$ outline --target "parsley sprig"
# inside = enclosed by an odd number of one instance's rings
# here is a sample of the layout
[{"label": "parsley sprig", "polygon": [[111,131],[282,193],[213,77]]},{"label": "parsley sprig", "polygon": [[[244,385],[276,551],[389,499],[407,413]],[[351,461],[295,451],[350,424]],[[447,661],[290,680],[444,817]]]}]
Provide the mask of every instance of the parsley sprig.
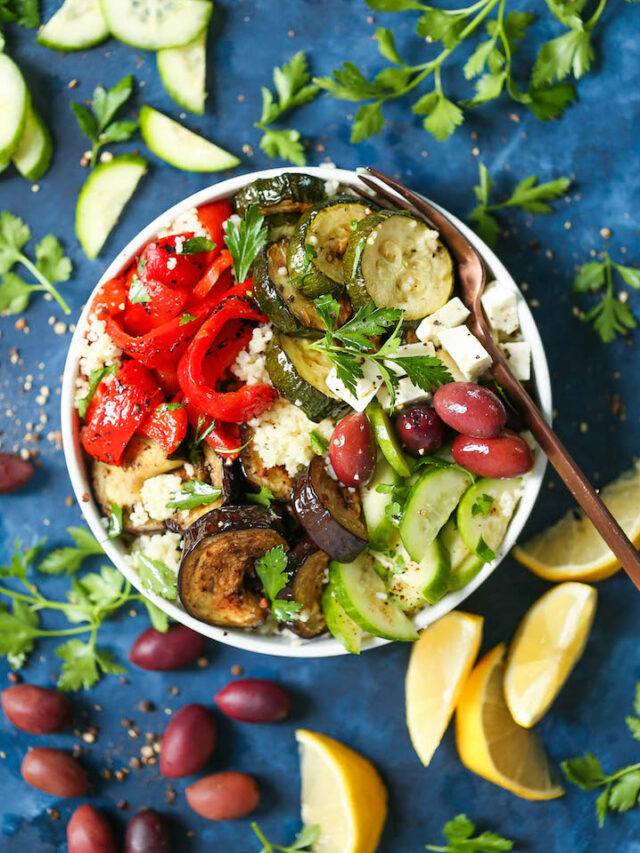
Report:
[{"label": "parsley sprig", "polygon": [[224,223],[225,233],[224,240],[233,258],[235,278],[238,283],[244,282],[249,274],[250,267],[258,254],[267,243],[267,228],[264,217],[261,213],[257,204],[252,204],[238,225],[230,219]]},{"label": "parsley sprig", "polygon": [[580,293],[602,293],[601,300],[582,317],[583,322],[591,323],[603,342],[608,344],[618,335],[625,335],[629,329],[637,328],[637,322],[628,304],[620,299],[621,294],[614,293],[613,280],[613,272],[617,272],[625,283],[636,290],[640,289],[640,269],[614,263],[606,251],[603,262],[588,262],[581,267],[574,280],[573,291]]},{"label": "parsley sprig", "polygon": [[220,488],[217,488],[196,478],[183,483],[179,491],[173,494],[167,503],[167,507],[180,510],[189,510],[203,505],[207,505],[213,503],[219,499],[222,492]]},{"label": "parsley sprig", "polygon": [[117,112],[131,97],[133,90],[133,75],[127,75],[108,91],[101,84],[95,88],[90,109],[82,104],[74,102],[70,105],[82,132],[92,141],[91,166],[96,166],[98,151],[106,144],[128,141],[138,129],[138,121],[113,121]]},{"label": "parsley sprig", "polygon": [[33,29],[39,27],[41,22],[38,5],[38,0],[0,0],[0,51],[4,49],[5,44],[5,40],[2,32],[2,28],[5,23],[14,23],[22,27],[29,29]]},{"label": "parsley sprig", "polygon": [[442,833],[448,841],[447,846],[441,846],[427,845],[425,849],[439,853],[499,853],[499,851],[509,851],[513,849],[515,843],[490,831],[485,831],[476,836],[476,826],[464,814],[460,814],[445,824]]},{"label": "parsley sprig", "polygon": [[273,69],[273,79],[276,96],[266,87],[262,87],[263,110],[260,120],[254,126],[264,131],[259,146],[270,158],[280,158],[302,166],[306,164],[306,158],[300,132],[294,129],[274,129],[270,126],[285,114],[315,99],[320,91],[318,86],[312,83],[305,54],[300,50],[289,62]]},{"label": "parsley sprig", "polygon": [[553,212],[550,201],[556,200],[565,194],[572,182],[568,177],[562,177],[539,184],[537,175],[531,175],[521,180],[516,186],[509,197],[500,201],[491,202],[490,198],[494,183],[484,163],[479,163],[479,182],[473,189],[478,202],[468,217],[474,224],[474,228],[481,238],[490,246],[494,246],[502,230],[499,221],[493,216],[494,212],[508,208],[515,207],[532,214],[547,214]]},{"label": "parsley sprig", "polygon": [[[31,238],[30,227],[17,216],[7,211],[1,211],[0,216],[0,273],[2,280],[0,287],[0,313],[13,314],[21,313],[27,308],[32,293],[39,291],[49,293],[58,303],[66,315],[71,312],[66,302],[55,287],[53,282],[65,282],[70,278],[72,270],[71,260],[64,255],[64,251],[57,238],[50,234],[46,235],[35,247],[35,263],[22,251]],[[26,268],[36,280],[37,284],[29,284],[11,270],[18,264]]]},{"label": "parsley sprig", "polygon": [[283,546],[281,545],[267,551],[256,563],[256,573],[262,582],[266,598],[269,602],[270,611],[275,620],[279,622],[288,621],[302,609],[300,604],[289,600],[277,598],[279,592],[285,588],[288,582],[287,569],[288,561]]},{"label": "parsley sprig", "polygon": [[319,827],[314,825],[303,827],[298,835],[292,845],[283,846],[275,844],[267,840],[257,823],[253,822],[250,826],[263,845],[260,853],[275,853],[276,850],[280,853],[298,853],[309,849],[313,843],[317,840],[319,832]]}]

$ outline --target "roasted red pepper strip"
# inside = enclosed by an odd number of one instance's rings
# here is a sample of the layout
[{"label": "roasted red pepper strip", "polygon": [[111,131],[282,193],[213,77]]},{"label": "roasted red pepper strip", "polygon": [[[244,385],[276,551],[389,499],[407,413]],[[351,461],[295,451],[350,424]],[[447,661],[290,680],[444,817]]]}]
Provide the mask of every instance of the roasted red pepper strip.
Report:
[{"label": "roasted red pepper strip", "polygon": [[182,287],[190,289],[199,281],[204,272],[209,261],[210,252],[206,251],[185,254],[181,252],[182,246],[186,241],[194,237],[193,231],[161,238],[147,245],[140,258],[138,265],[138,273],[141,279],[155,280],[171,287]]},{"label": "roasted red pepper strip", "polygon": [[108,316],[114,316],[120,313],[124,310],[128,294],[129,284],[125,276],[120,276],[108,280],[101,286],[91,305],[90,316],[100,319],[104,319]]},{"label": "roasted red pepper strip", "polygon": [[143,365],[131,360],[124,362],[120,369],[112,381],[101,383],[87,411],[86,424],[82,432],[82,443],[85,450],[93,457],[108,464],[119,465],[128,442],[153,410],[163,401],[163,394],[149,371]]},{"label": "roasted red pepper strip", "polygon": [[140,278],[144,290],[150,297],[149,301],[131,303],[131,290],[127,299],[124,321],[124,327],[127,333],[136,336],[145,335],[175,317],[181,312],[189,297],[190,291],[188,287],[170,287],[160,281],[146,278]]},{"label": "roasted red pepper strip", "polygon": [[[178,380],[185,396],[202,414],[211,416],[217,421],[241,423],[259,415],[271,406],[278,395],[273,387],[265,383],[245,385],[234,391],[223,392],[217,391],[212,376],[211,361],[205,362],[209,353],[219,352],[224,360],[223,349],[228,343],[224,330],[229,320],[245,319],[258,323],[266,321],[254,301],[246,292],[251,292],[252,282],[248,280],[233,288],[202,326],[181,359],[178,368]],[[217,379],[223,376],[219,371]]]},{"label": "roasted red pepper strip", "polygon": [[187,412],[183,404],[171,403],[161,403],[140,426],[139,433],[152,439],[160,445],[168,456],[174,453],[186,436],[188,424]]},{"label": "roasted red pepper strip", "polygon": [[[242,441],[239,427],[236,423],[221,422],[215,423],[214,427],[207,434],[204,441],[226,460],[233,461],[239,457],[242,446]],[[186,401],[186,405],[189,421],[194,429],[198,429],[201,435],[206,432],[209,426],[213,421],[199,413],[196,408]]]},{"label": "roasted red pepper strip", "polygon": [[224,245],[224,223],[233,213],[232,207],[229,201],[225,199],[207,204],[198,208],[197,212],[198,218],[202,226],[208,233],[210,239],[215,243],[218,250],[222,250]]},{"label": "roasted red pepper strip", "polygon": [[206,297],[219,300],[230,288],[232,284],[232,279],[231,274],[223,275],[223,273],[233,265],[233,259],[229,251],[224,249],[211,264],[200,280],[193,289],[192,294],[192,299],[197,301]]}]

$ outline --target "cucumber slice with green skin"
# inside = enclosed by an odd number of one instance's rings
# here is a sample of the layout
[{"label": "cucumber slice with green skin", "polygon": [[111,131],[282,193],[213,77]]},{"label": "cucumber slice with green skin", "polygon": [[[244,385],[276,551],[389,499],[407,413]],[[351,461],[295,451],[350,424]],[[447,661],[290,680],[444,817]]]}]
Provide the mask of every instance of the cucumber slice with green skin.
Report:
[{"label": "cucumber slice with green skin", "polygon": [[76,207],[76,234],[87,256],[92,259],[98,255],[106,240],[147,169],[147,161],[139,155],[126,154],[115,157],[110,161],[101,164],[95,168],[81,190]]},{"label": "cucumber slice with green skin", "polygon": [[18,67],[5,53],[0,53],[0,163],[9,160],[17,149],[24,131],[30,106],[30,96],[24,80]]},{"label": "cucumber slice with green skin", "polygon": [[458,529],[467,547],[475,554],[486,561],[492,560],[503,541],[510,521],[517,506],[522,490],[522,478],[506,480],[497,480],[484,478],[477,481],[466,493],[460,503],[457,513],[457,523]]},{"label": "cucumber slice with green skin", "polygon": [[294,404],[299,406],[309,419],[317,423],[328,417],[338,418],[348,410],[348,405],[334,395],[326,385],[326,378],[332,366],[328,359],[319,351],[309,349],[303,339],[284,335],[275,332],[266,353],[266,368],[273,384],[280,394]]},{"label": "cucumber slice with green skin", "polygon": [[392,501],[392,496],[388,491],[382,492],[377,491],[378,486],[396,486],[401,484],[402,479],[383,456],[378,461],[373,477],[369,483],[360,489],[363,513],[368,532],[370,545],[374,549],[383,551],[389,548],[397,529],[386,513],[386,509]]},{"label": "cucumber slice with green skin", "polygon": [[408,460],[401,447],[390,419],[375,397],[367,406],[366,413],[371,423],[378,446],[386,459],[394,470],[402,477],[409,477],[411,473],[411,468]]},{"label": "cucumber slice with green skin", "polygon": [[440,533],[438,538],[449,553],[451,568],[449,579],[449,590],[453,591],[463,588],[475,577],[485,564],[485,561],[473,553],[466,545],[457,527],[455,518],[453,515],[447,522]]},{"label": "cucumber slice with green skin", "polygon": [[[238,158],[201,136],[189,130],[179,123],[160,112],[144,104],[139,113],[140,131],[143,139],[148,148],[159,157],[182,171],[205,172],[214,172],[233,168],[241,162]],[[197,3],[205,0],[196,0]]]},{"label": "cucumber slice with green skin", "polygon": [[117,39],[127,44],[141,49],[156,50],[187,45],[205,30],[212,14],[213,4],[207,0],[101,0],[102,11],[109,31]]},{"label": "cucumber slice with green skin", "polygon": [[87,49],[99,44],[109,36],[109,31],[102,10],[100,0],[66,0],[63,4],[38,33],[37,42],[45,47],[64,52],[69,52]]},{"label": "cucumber slice with green skin", "polygon": [[391,598],[403,611],[412,612],[421,609],[428,604],[432,605],[436,603],[448,592],[451,567],[448,551],[437,538],[431,544],[422,560],[418,563],[409,559],[404,571],[390,575],[387,581],[387,591]]},{"label": "cucumber slice with green skin", "polygon": [[[363,202],[356,201],[351,195],[332,199],[314,206],[301,217],[296,230],[289,243],[287,260],[290,274],[299,290],[306,295],[314,298],[320,295],[337,291],[344,286],[343,263],[343,256],[356,223],[369,214],[372,210]],[[310,257],[309,251],[316,254]]]},{"label": "cucumber slice with green skin", "polygon": [[332,586],[328,584],[323,593],[322,600],[322,607],[328,629],[335,638],[351,653],[360,655],[363,631],[347,614],[338,599]]},{"label": "cucumber slice with green skin", "polygon": [[278,213],[297,213],[298,217],[311,206],[325,198],[325,182],[319,178],[299,173],[284,173],[274,177],[258,179],[239,190],[234,197],[234,205],[236,213],[243,216],[253,204],[257,204],[264,215],[274,215]]},{"label": "cucumber slice with green skin", "polygon": [[457,506],[461,498],[471,483],[471,477],[458,468],[429,470],[419,476],[410,491],[406,501],[402,520],[400,524],[400,532],[403,543],[410,556],[419,563],[426,555],[430,546]]},{"label": "cucumber slice with green skin", "polygon": [[186,109],[198,114],[203,114],[205,110],[206,90],[206,43],[207,33],[206,29],[188,44],[181,47],[161,49],[157,53],[157,64],[159,73],[165,88],[174,101]]},{"label": "cucumber slice with green skin", "polygon": [[25,128],[19,144],[13,155],[12,159],[19,172],[27,179],[31,181],[37,181],[46,173],[50,166],[53,154],[53,145],[51,135],[43,120],[30,104]]},{"label": "cucumber slice with green skin", "polygon": [[401,212],[385,211],[368,217],[361,222],[351,238],[344,257],[344,280],[350,297],[356,309],[372,301],[379,307],[403,309],[405,322],[413,324],[435,311],[448,301],[454,285],[453,264],[450,254],[438,238],[436,233],[425,224]]},{"label": "cucumber slice with green skin", "polygon": [[413,623],[387,595],[384,583],[373,568],[371,557],[365,553],[352,562],[346,564],[333,561],[329,564],[330,582],[340,603],[349,617],[366,632],[385,639],[403,641],[415,641],[419,636]]}]

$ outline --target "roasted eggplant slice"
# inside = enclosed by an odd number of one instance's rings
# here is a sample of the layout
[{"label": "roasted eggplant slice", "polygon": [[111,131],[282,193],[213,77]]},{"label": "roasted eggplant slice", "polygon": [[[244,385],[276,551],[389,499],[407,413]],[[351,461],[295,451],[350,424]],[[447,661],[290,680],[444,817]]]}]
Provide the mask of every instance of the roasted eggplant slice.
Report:
[{"label": "roasted eggplant slice", "polygon": [[332,558],[342,562],[351,562],[366,546],[368,541],[366,529],[361,519],[358,502],[330,476],[321,457],[315,457],[306,469],[298,474],[294,479],[291,496],[294,513],[312,541]]},{"label": "roasted eggplant slice", "polygon": [[321,604],[322,595],[328,579],[329,555],[318,549],[312,541],[305,539],[296,546],[288,555],[289,567],[292,571],[290,582],[284,590],[280,593],[279,597],[294,601],[302,606],[297,618],[288,623],[288,627],[303,638],[310,639],[326,631],[327,627]]},{"label": "roasted eggplant slice", "polygon": [[284,173],[275,177],[259,179],[244,187],[237,192],[234,199],[234,205],[237,213],[243,215],[251,205],[258,204],[262,213],[271,215],[275,214],[296,212],[299,214],[306,210],[314,203],[325,197],[325,182],[318,178],[299,173]]},{"label": "roasted eggplant slice", "polygon": [[270,468],[266,467],[259,453],[253,445],[251,439],[254,431],[246,425],[242,428],[242,442],[247,445],[240,454],[240,467],[248,483],[257,490],[264,486],[270,490],[276,500],[283,501],[288,501],[290,497],[292,479],[284,466],[279,466]]},{"label": "roasted eggplant slice", "polygon": [[255,562],[269,550],[280,545],[287,549],[288,545],[282,534],[279,515],[272,510],[260,507],[236,507],[226,506],[207,513],[188,528],[184,537],[183,555],[178,578],[178,586],[181,602],[188,613],[203,622],[217,626],[247,628],[258,626],[264,621],[267,612],[261,605],[263,594],[260,582],[255,572]]},{"label": "roasted eggplant slice", "polygon": [[180,474],[185,481],[194,478],[221,490],[221,494],[218,500],[212,503],[192,508],[191,510],[177,510],[166,523],[167,528],[175,532],[183,532],[201,516],[228,503],[238,492],[238,480],[239,474],[235,465],[229,465],[205,442],[202,461],[196,465],[193,477],[187,474],[183,467],[174,473]]}]

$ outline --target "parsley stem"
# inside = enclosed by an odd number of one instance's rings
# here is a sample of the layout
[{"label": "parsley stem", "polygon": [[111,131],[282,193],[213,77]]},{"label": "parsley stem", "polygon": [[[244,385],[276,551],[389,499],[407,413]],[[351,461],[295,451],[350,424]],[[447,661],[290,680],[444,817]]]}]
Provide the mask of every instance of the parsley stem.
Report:
[{"label": "parsley stem", "polygon": [[607,4],[608,0],[600,0],[599,4],[592,16],[586,24],[585,27],[586,30],[591,30],[595,25],[601,16]]},{"label": "parsley stem", "polygon": [[640,770],[640,762],[623,768],[615,773],[603,779],[603,783],[609,784],[618,779],[623,777],[629,773]]},{"label": "parsley stem", "polygon": [[49,630],[45,629],[33,631],[33,636],[40,637],[59,637],[76,635],[90,631],[92,627],[88,624],[86,625],[73,628],[54,630]]},{"label": "parsley stem", "polygon": [[54,286],[38,269],[27,256],[18,252],[18,259],[23,266],[27,268],[37,281],[40,282],[40,286],[32,286],[31,290],[42,290],[50,293],[53,298],[58,302],[65,314],[70,314],[70,308]]}]

